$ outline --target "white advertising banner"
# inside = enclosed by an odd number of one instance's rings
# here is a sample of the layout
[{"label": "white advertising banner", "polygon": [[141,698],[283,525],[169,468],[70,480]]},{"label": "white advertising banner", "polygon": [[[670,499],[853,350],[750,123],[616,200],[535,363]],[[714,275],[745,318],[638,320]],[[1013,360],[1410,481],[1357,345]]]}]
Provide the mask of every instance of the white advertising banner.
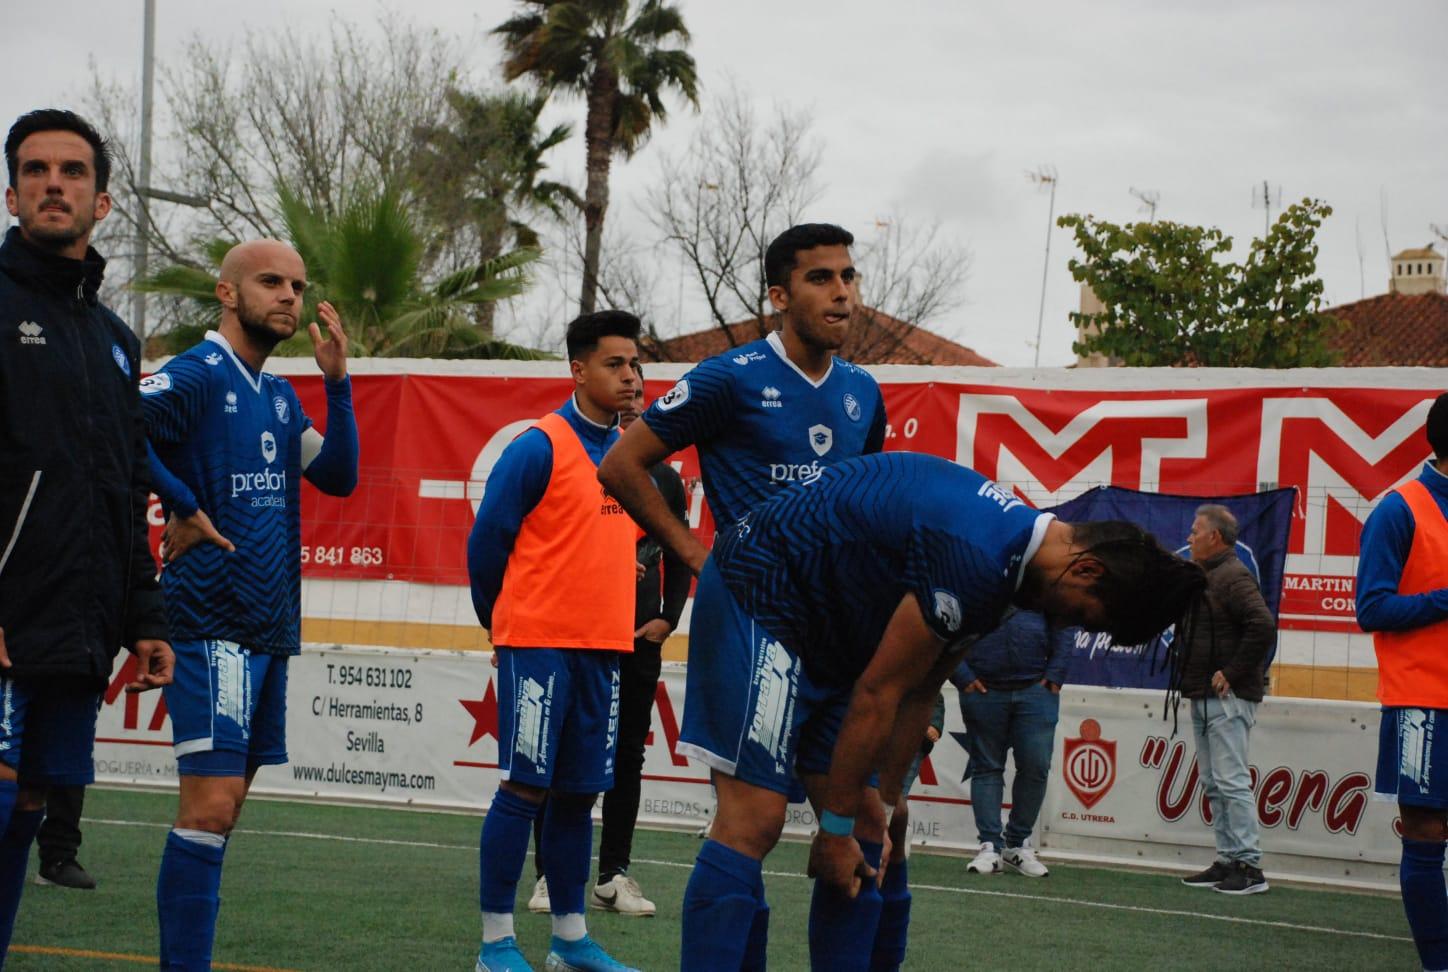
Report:
[{"label": "white advertising banner", "polygon": [[[498,698],[494,669],[485,653],[309,647],[288,666],[288,766],[263,768],[253,790],[260,794],[482,809],[497,788]],[[1038,825],[1038,842],[1044,849],[1089,858],[1151,864],[1206,863],[1213,841],[1197,772],[1187,703],[1180,710],[1180,729],[1163,716],[1160,692],[1067,687],[1063,694],[1050,786]],[[1268,872],[1384,883],[1398,857],[1393,806],[1370,799],[1379,718],[1376,706],[1360,703],[1270,699],[1260,707],[1251,750],[1255,796]],[[640,815],[645,824],[685,827],[703,825],[714,808],[707,771],[676,752],[684,698],[684,666],[668,664],[658,685]],[[97,779],[103,782],[175,786],[170,724],[161,694],[125,695],[125,667],[119,668],[100,715],[96,753]],[[975,846],[961,715],[949,686],[946,732],[922,767],[910,800],[913,839],[924,846],[963,849]],[[799,835],[814,829],[814,818],[806,806],[792,806],[787,829]]]}]

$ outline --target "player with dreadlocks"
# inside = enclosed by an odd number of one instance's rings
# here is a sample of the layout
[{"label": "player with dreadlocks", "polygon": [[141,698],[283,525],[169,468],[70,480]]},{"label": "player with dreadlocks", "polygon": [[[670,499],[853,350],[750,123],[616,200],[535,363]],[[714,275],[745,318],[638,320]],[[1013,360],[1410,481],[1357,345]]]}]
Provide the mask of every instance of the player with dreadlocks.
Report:
[{"label": "player with dreadlocks", "polygon": [[[1142,644],[1178,618],[1206,584],[1202,569],[1169,553],[1136,525],[1120,522],[1065,523],[1038,511],[972,470],[929,455],[890,452],[847,460],[765,502],[720,535],[701,573],[696,598],[681,751],[712,766],[719,802],[710,837],[698,856],[684,900],[682,966],[686,970],[762,969],[768,922],[761,863],[780,837],[795,759],[820,759],[805,748],[825,745],[828,770],[809,872],[849,896],[875,875],[852,832],[865,781],[878,770],[882,802],[893,807],[943,682],[976,636],[991,630],[1011,603],[1043,612],[1052,623],[1108,631],[1121,643]],[[869,951],[842,946],[834,953],[811,949],[814,968],[874,969]],[[821,732],[820,713],[844,712]]]}]

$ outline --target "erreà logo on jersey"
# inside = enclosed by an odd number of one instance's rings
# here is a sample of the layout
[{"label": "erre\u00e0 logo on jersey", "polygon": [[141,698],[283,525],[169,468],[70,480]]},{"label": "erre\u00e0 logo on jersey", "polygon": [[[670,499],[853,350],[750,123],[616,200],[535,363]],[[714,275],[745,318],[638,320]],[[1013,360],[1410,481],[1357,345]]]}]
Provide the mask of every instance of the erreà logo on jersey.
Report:
[{"label": "erre\u00e0 logo on jersey", "polygon": [[771,386],[767,386],[762,389],[761,396],[761,407],[778,409],[783,407],[782,398],[782,394],[778,388]]},{"label": "erre\u00e0 logo on jersey", "polygon": [[669,411],[685,403],[689,397],[689,387],[687,379],[681,379],[677,384],[662,396],[656,400],[655,405],[661,411]]}]

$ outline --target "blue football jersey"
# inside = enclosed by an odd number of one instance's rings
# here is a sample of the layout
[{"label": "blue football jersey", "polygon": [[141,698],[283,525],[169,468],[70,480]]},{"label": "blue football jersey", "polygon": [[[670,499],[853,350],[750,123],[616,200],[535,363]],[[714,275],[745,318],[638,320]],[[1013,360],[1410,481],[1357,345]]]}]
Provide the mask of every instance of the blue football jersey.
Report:
[{"label": "blue football jersey", "polygon": [[803,659],[811,678],[823,684],[849,684],[864,671],[902,597],[913,592],[932,631],[947,641],[992,630],[1010,601],[1053,516],[1031,508],[977,472],[938,457],[900,452],[858,457],[827,468],[813,483],[788,489],[719,535],[713,552],[714,562],[743,610]]},{"label": "blue football jersey", "polygon": [[172,637],[187,640],[221,639],[239,642],[257,652],[295,654],[300,648],[300,524],[301,436],[310,425],[290,384],[281,376],[252,372],[218,333],[209,332],[205,341],[174,358],[140,384],[149,440],[159,459],[192,493],[219,532],[237,547],[233,554],[209,543],[199,544],[163,569],[162,582]]},{"label": "blue football jersey", "polygon": [[673,452],[693,444],[698,450],[706,498],[720,530],[787,485],[815,480],[825,468],[843,460],[882,449],[885,433],[885,408],[878,384],[865,370],[836,357],[822,380],[812,381],[787,357],[778,333],[701,362],[647,408],[641,419]]}]

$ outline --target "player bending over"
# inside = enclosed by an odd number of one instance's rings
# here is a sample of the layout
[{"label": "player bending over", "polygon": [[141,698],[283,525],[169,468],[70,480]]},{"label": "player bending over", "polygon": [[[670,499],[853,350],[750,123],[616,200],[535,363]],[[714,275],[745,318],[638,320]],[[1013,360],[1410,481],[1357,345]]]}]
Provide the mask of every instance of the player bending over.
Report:
[{"label": "player bending over", "polygon": [[[684,901],[682,967],[687,970],[763,969],[768,918],[760,865],[780,836],[795,763],[808,760],[828,765],[809,870],[820,880],[851,896],[875,874],[853,833],[863,785],[878,770],[883,803],[893,806],[942,684],[972,637],[990,630],[1010,602],[1042,611],[1055,623],[1108,631],[1121,643],[1140,643],[1176,620],[1205,583],[1201,569],[1172,555],[1136,526],[1122,522],[1064,523],[1037,511],[971,470],[932,456],[895,452],[852,459],[825,470],[814,483],[787,490],[720,534],[699,578],[680,749],[712,766],[719,810],[691,875]],[[814,969],[871,969],[870,948],[845,940],[836,951],[811,950]],[[848,700],[832,732],[800,735],[812,713]]]}]

